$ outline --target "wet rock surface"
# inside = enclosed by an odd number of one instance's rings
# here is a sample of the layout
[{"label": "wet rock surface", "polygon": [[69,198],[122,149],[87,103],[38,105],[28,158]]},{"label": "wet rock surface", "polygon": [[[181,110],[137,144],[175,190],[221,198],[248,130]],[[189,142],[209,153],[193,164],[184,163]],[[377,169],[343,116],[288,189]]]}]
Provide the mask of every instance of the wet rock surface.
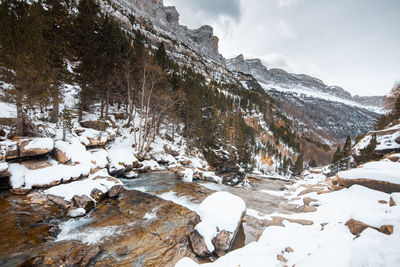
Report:
[{"label": "wet rock surface", "polygon": [[[67,221],[63,215],[63,211],[54,203],[50,201],[40,204],[36,204],[22,196],[18,196],[5,193],[0,196],[0,208],[3,218],[0,222],[3,241],[0,245],[0,265],[7,266],[17,266],[21,264],[28,266],[49,266],[54,265],[81,266],[172,266],[181,258],[186,256],[195,257],[189,246],[188,235],[199,219],[195,213],[183,207],[148,194],[137,191],[128,191],[124,190],[118,199],[107,199],[99,203],[91,213],[82,219],[74,219]],[[73,225],[74,222],[79,224],[80,220],[86,222],[75,229],[71,228],[66,232],[65,224]],[[59,243],[54,240],[54,236],[62,237]],[[151,213],[155,216],[144,216]],[[97,235],[104,235],[99,238]]]}]

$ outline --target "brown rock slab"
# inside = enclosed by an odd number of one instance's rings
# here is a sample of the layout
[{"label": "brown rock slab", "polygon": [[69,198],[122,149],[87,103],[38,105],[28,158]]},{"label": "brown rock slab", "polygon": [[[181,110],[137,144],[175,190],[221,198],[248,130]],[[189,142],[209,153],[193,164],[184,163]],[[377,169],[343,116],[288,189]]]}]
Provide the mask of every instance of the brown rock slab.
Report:
[{"label": "brown rock slab", "polygon": [[345,224],[347,226],[348,226],[351,233],[357,236],[358,236],[367,228],[371,228],[376,230],[380,232],[385,234],[390,235],[393,233],[393,226],[391,225],[384,225],[379,228],[371,226],[359,221],[353,219],[349,219]]},{"label": "brown rock slab", "polygon": [[304,199],[303,197],[303,202],[305,206],[310,206],[308,205],[312,202],[315,202],[319,200],[317,200],[309,197],[305,197]]},{"label": "brown rock slab", "polygon": [[54,150],[54,155],[57,161],[61,163],[62,164],[64,164],[70,161],[70,157],[69,159],[64,152],[56,147]]},{"label": "brown rock slab", "polygon": [[80,123],[82,127],[94,129],[100,131],[105,131],[109,126],[109,124],[108,123],[104,121],[95,120],[93,121],[81,121]]},{"label": "brown rock slab", "polygon": [[[31,144],[35,142],[41,139],[41,138],[34,138],[32,139],[24,139],[19,141],[18,143],[19,151],[19,156],[21,157],[34,156],[42,155],[50,152],[53,150],[54,144],[50,147],[36,146],[30,147]],[[42,138],[44,139],[50,139],[48,138]]]},{"label": "brown rock slab", "polygon": [[388,204],[388,202],[384,200],[379,200],[378,202],[381,204]]},{"label": "brown rock slab", "polygon": [[336,175],[340,185],[341,185],[348,188],[355,184],[356,184],[367,187],[371,189],[391,194],[391,193],[396,192],[400,192],[400,184],[388,183],[390,182],[376,180],[366,179],[361,179],[363,178],[357,179],[344,179]]}]

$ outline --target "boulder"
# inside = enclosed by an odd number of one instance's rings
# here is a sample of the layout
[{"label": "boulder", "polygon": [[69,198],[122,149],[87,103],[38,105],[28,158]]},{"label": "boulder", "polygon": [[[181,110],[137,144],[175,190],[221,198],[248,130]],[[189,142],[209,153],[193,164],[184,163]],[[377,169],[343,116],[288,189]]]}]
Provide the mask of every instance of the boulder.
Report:
[{"label": "boulder", "polygon": [[109,198],[113,198],[118,196],[121,192],[123,188],[123,186],[121,185],[115,185],[113,186],[108,190],[107,195]]},{"label": "boulder", "polygon": [[54,155],[56,159],[56,160],[62,164],[64,164],[68,162],[69,160],[70,162],[70,158],[68,158],[65,152],[64,152],[60,149],[56,147],[55,147],[54,151]]},{"label": "boulder", "polygon": [[61,197],[52,195],[48,195],[47,198],[54,203],[63,209],[65,209],[66,210],[72,206],[72,203],[68,201]]},{"label": "boulder", "polygon": [[0,144],[0,160],[5,160],[14,159],[19,157],[18,144],[17,142],[8,140],[6,141],[1,141]]},{"label": "boulder", "polygon": [[86,210],[83,208],[68,208],[66,212],[66,215],[71,218],[76,218],[84,216],[86,214]]},{"label": "boulder", "polygon": [[42,155],[48,153],[52,151],[54,147],[54,143],[53,139],[49,138],[34,138],[30,139],[24,139],[19,141],[18,143],[19,151],[19,157],[35,156]]},{"label": "boulder", "polygon": [[61,233],[61,229],[57,226],[52,226],[49,230],[49,235],[55,238]]},{"label": "boulder", "polygon": [[225,255],[229,250],[231,242],[231,235],[233,234],[227,231],[223,230],[212,240],[212,244],[214,245],[214,252],[220,257]]},{"label": "boulder", "polygon": [[95,203],[94,203],[93,199],[92,199],[85,195],[79,196],[75,195],[72,200],[76,207],[83,208],[86,212],[90,210],[95,207]]},{"label": "boulder", "polygon": [[226,192],[216,192],[207,197],[199,206],[198,211],[201,217],[201,222],[195,226],[194,230],[190,234],[190,239],[193,250],[198,257],[208,257],[214,253],[219,257],[224,255],[229,252],[231,248],[242,223],[242,220],[246,212],[246,206],[243,200],[236,196]]},{"label": "boulder", "polygon": [[191,232],[189,237],[190,239],[190,243],[194,253],[200,257],[202,257],[204,258],[212,256],[212,254],[208,249],[203,237],[203,236],[200,235],[197,230],[195,230]]},{"label": "boulder", "polygon": [[96,202],[100,201],[106,197],[106,193],[105,193],[102,191],[96,188],[95,188],[91,191],[90,195]]},{"label": "boulder", "polygon": [[165,152],[166,153],[171,155],[175,157],[179,156],[180,154],[179,152],[172,149],[166,145],[164,145],[163,148]]},{"label": "boulder", "polygon": [[94,129],[100,131],[105,131],[109,126],[107,122],[103,121],[95,120],[91,121],[87,120],[89,121],[81,121],[80,123],[82,127]]},{"label": "boulder", "polygon": [[66,258],[66,265],[69,266],[87,266],[91,260],[97,256],[101,251],[100,247],[98,246],[91,247],[87,247],[83,245],[75,247],[69,254]]}]

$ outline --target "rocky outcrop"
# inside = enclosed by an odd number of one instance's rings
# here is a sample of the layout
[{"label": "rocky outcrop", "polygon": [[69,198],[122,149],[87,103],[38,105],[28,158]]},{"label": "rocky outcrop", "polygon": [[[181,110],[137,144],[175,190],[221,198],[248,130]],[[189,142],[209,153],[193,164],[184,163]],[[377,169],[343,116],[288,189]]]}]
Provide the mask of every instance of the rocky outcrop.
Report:
[{"label": "rocky outcrop", "polygon": [[340,186],[343,186],[348,188],[355,184],[367,187],[371,189],[391,194],[392,193],[396,192],[400,192],[400,184],[396,184],[384,181],[377,180],[371,179],[347,179],[343,178],[338,175],[336,175],[336,177],[338,181]]},{"label": "rocky outcrop", "polygon": [[345,224],[353,235],[360,236],[360,235],[365,229],[370,228],[374,229],[380,232],[385,234],[390,235],[393,233],[393,226],[391,225],[384,225],[379,228],[371,226],[360,221],[355,220],[353,219],[349,219]]},{"label": "rocky outcrop", "polygon": [[80,121],[80,123],[82,127],[94,129],[100,131],[105,131],[109,126],[108,122],[96,120],[92,121],[87,120],[89,121]]},{"label": "rocky outcrop", "polygon": [[164,9],[166,16],[167,21],[171,24],[178,25],[179,25],[179,16],[180,16],[178,12],[174,6],[165,6]]}]

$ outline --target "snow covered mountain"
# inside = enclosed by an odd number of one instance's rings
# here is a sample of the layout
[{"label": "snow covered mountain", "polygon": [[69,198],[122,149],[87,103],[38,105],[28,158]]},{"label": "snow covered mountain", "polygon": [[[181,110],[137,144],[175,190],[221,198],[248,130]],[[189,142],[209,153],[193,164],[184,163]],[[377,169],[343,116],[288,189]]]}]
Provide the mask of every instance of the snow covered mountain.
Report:
[{"label": "snow covered mountain", "polygon": [[[179,14],[174,7],[165,7],[160,0],[145,1],[141,0],[130,1],[126,0],[114,0],[110,9],[122,21],[129,21],[128,17],[134,15],[140,25],[129,24],[128,29],[139,27],[153,43],[154,48],[160,41],[166,44],[167,53],[179,64],[190,67],[205,76],[211,81],[216,81],[226,83],[240,83],[245,87],[249,87],[238,72],[252,75],[265,91],[280,103],[283,113],[293,119],[299,131],[324,143],[333,144],[341,141],[349,134],[354,137],[371,130],[375,120],[383,111],[383,105],[384,97],[352,97],[350,93],[339,87],[326,85],[323,81],[304,74],[291,74],[281,69],[269,69],[258,59],[245,59],[243,55],[230,59],[225,59],[218,51],[218,37],[214,36],[212,27],[206,25],[193,30],[179,24]],[[107,7],[108,3],[104,1],[103,6]]]},{"label": "snow covered mountain", "polygon": [[231,70],[250,74],[259,82],[262,87],[277,99],[282,102],[282,106],[286,113],[294,119],[298,121],[298,130],[312,135],[326,142],[333,142],[344,139],[346,135],[356,136],[371,129],[371,125],[378,116],[384,112],[383,105],[385,97],[381,96],[365,97],[353,96],[342,88],[337,86],[329,86],[319,79],[303,74],[292,74],[280,69],[267,69],[259,59],[245,59],[243,55],[240,55],[235,58],[226,60],[227,67]]}]

